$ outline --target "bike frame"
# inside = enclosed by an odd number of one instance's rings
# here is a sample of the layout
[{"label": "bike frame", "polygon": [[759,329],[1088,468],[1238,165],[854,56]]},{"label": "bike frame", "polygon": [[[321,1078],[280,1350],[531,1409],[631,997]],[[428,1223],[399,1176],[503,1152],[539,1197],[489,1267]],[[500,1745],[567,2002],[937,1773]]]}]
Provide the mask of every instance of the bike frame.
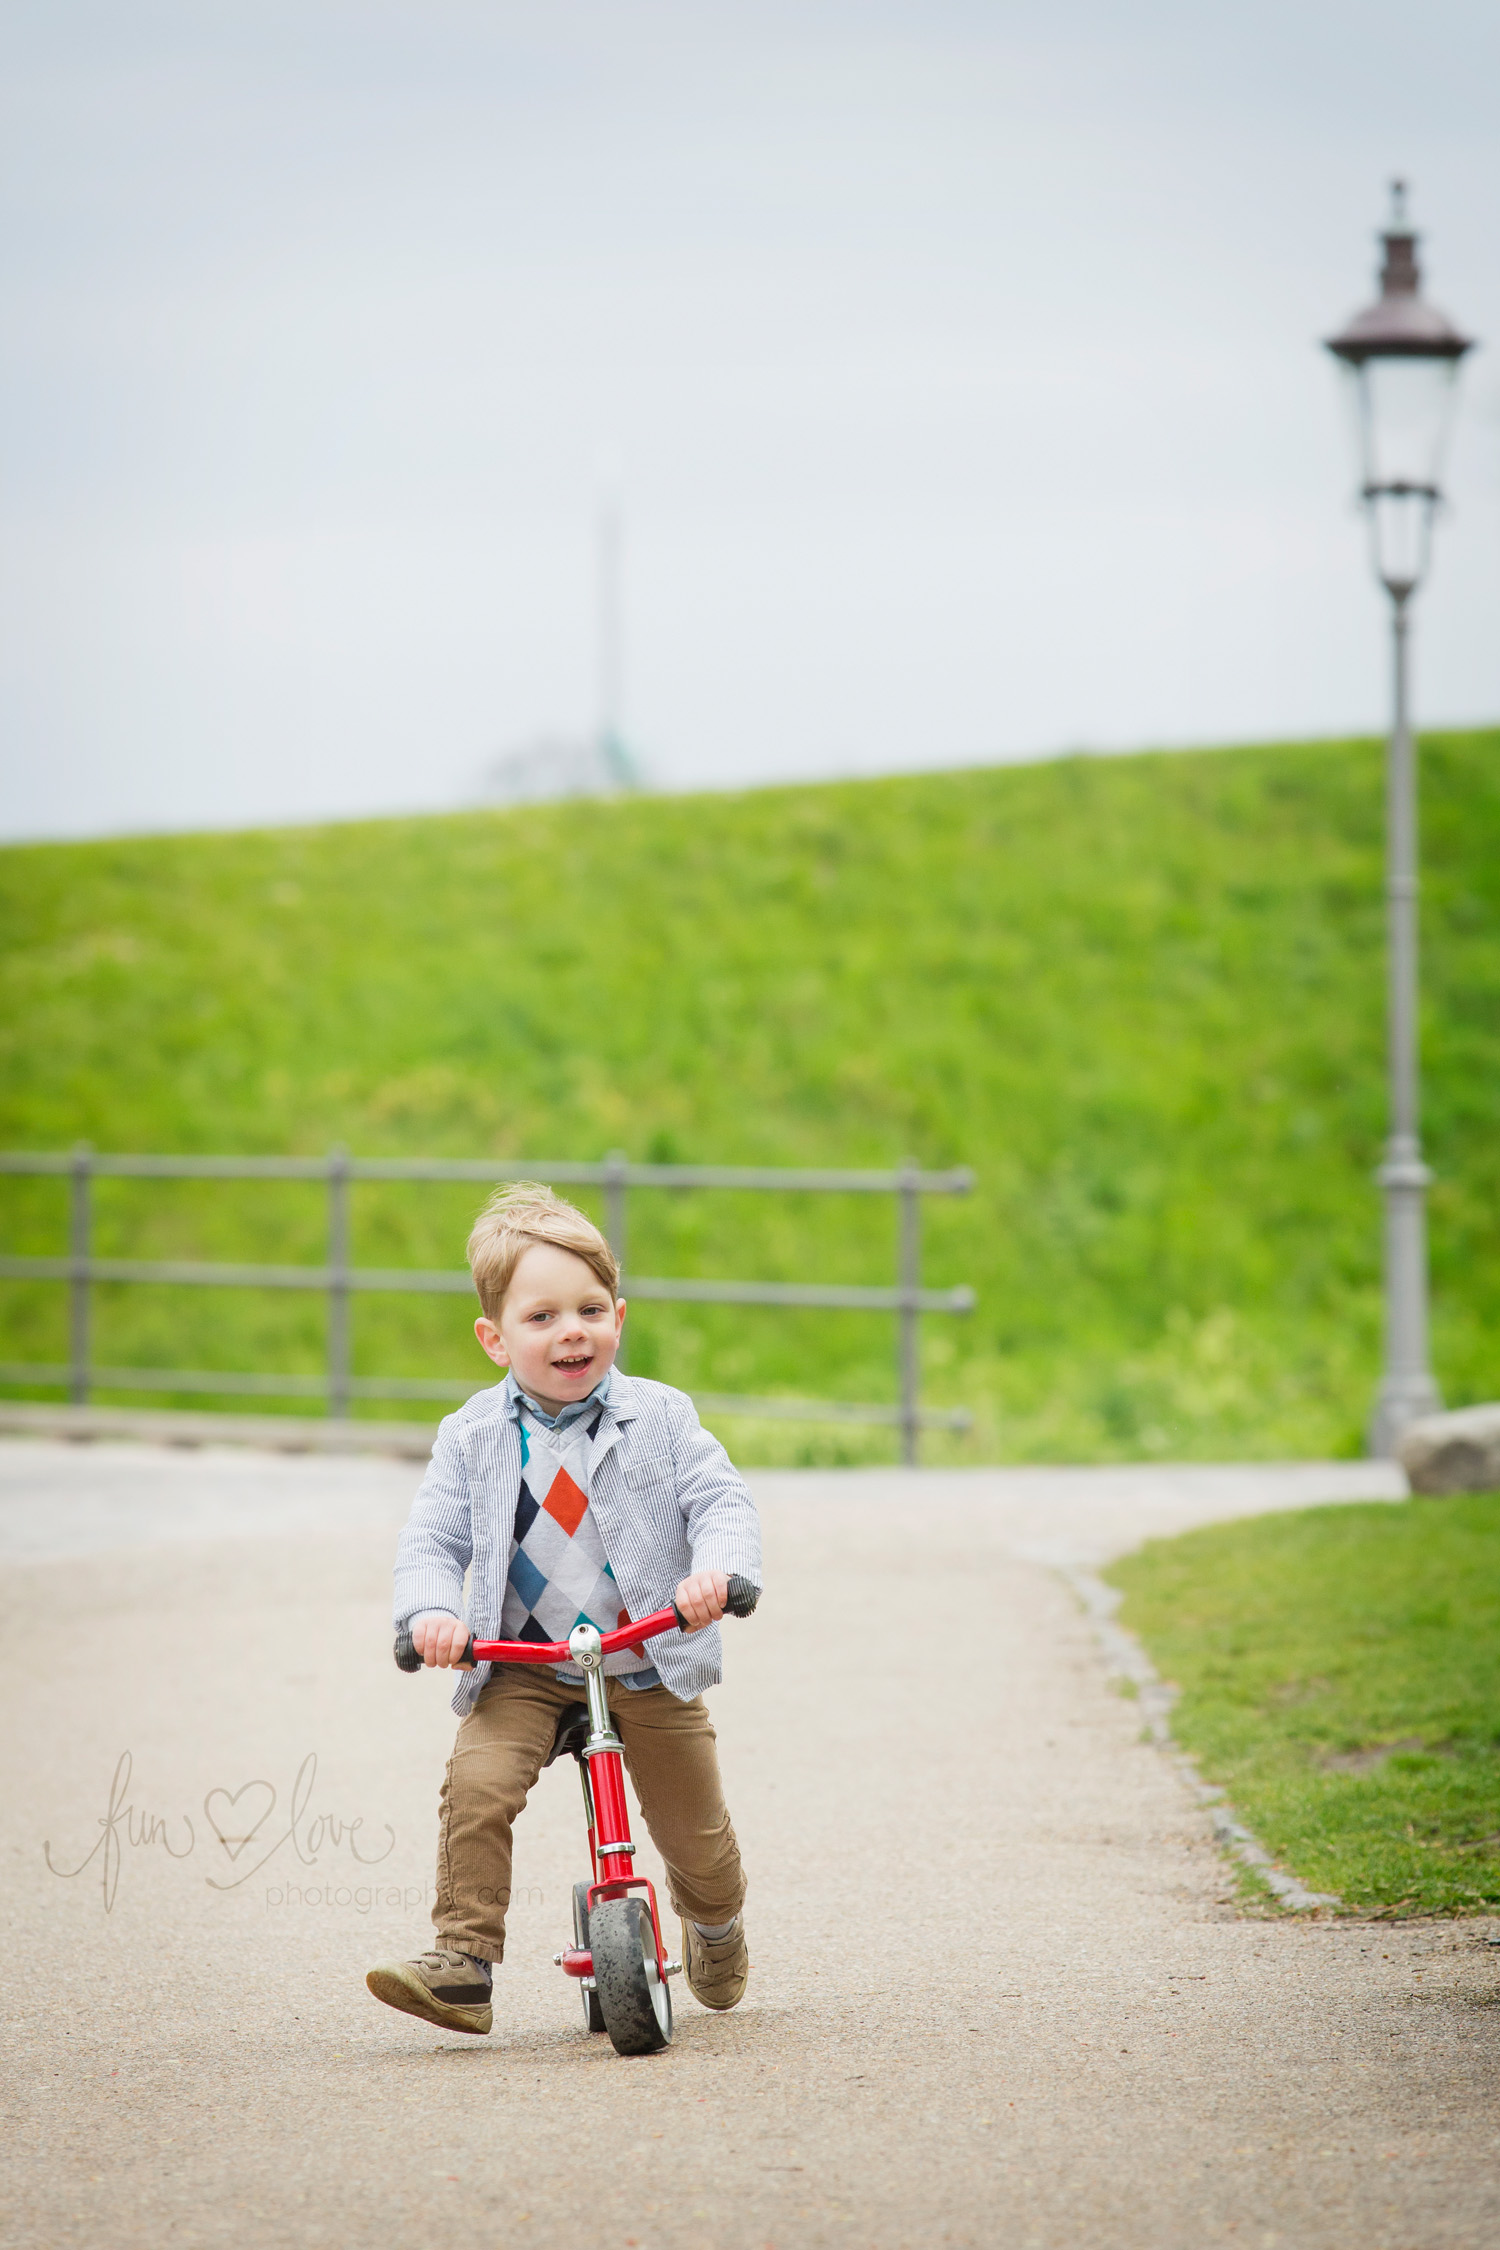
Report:
[{"label": "bike frame", "polygon": [[[659,1974],[664,1980],[679,1964],[668,1962],[663,1944],[657,1895],[649,1879],[633,1875],[635,1847],[630,1834],[624,1775],[623,1746],[610,1717],[604,1669],[604,1658],[625,1648],[638,1653],[644,1641],[687,1624],[674,1606],[602,1635],[592,1623],[576,1625],[566,1644],[474,1640],[465,1654],[475,1662],[555,1665],[572,1662],[583,1672],[591,1730],[582,1753],[585,1802],[593,1879],[588,1896],[590,1911],[598,1899],[619,1898],[633,1891],[646,1894],[651,1916]],[[593,1976],[592,1953],[570,1946],[557,1958],[566,1973],[581,1980]]]}]

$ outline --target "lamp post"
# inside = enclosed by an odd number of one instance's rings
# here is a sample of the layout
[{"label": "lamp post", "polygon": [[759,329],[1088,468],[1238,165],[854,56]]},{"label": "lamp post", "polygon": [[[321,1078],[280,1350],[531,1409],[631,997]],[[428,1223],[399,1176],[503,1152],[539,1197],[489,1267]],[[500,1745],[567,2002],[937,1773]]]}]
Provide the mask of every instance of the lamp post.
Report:
[{"label": "lamp post", "polygon": [[1417,1055],[1417,812],[1415,750],[1409,710],[1409,613],[1426,571],[1459,362],[1473,342],[1421,297],[1415,235],[1407,219],[1405,182],[1395,181],[1378,298],[1325,344],[1346,368],[1354,402],[1373,567],[1391,602],[1393,708],[1387,767],[1387,869],[1389,1133],[1378,1178],[1384,1197],[1384,1369],[1368,1429],[1371,1454],[1389,1458],[1408,1423],[1442,1404],[1429,1366],[1425,1195],[1430,1177],[1421,1155]]}]

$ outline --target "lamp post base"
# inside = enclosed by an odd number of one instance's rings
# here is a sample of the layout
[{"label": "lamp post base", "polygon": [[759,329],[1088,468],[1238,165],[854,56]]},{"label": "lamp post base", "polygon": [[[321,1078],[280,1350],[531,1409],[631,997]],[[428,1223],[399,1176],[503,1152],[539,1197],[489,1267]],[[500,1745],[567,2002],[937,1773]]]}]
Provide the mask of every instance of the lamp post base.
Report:
[{"label": "lamp post base", "polygon": [[1373,1459],[1395,1459],[1399,1438],[1411,1424],[1422,1417],[1442,1410],[1442,1398],[1435,1381],[1427,1373],[1401,1377],[1387,1377],[1382,1383],[1373,1406],[1368,1433],[1368,1453]]},{"label": "lamp post base", "polygon": [[[1422,1160],[1416,1134],[1410,1127],[1392,1134],[1377,1176],[1384,1199],[1385,1368],[1372,1410],[1367,1445],[1373,1458],[1394,1459],[1399,1439],[1409,1424],[1426,1414],[1441,1411],[1442,1400],[1429,1366],[1425,1197],[1432,1175]],[[1398,1101],[1398,1113],[1415,1114],[1413,1044],[1402,1040],[1392,1043],[1408,1061],[1410,1076]],[[1408,1022],[1414,1021],[1414,1010],[1405,1014]]]}]

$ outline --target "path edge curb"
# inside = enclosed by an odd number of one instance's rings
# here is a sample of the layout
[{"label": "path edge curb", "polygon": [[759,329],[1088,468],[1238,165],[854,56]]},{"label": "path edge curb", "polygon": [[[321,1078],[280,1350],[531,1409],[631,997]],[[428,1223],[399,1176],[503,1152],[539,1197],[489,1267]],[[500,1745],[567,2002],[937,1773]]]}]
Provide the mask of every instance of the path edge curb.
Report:
[{"label": "path edge curb", "polygon": [[1198,1803],[1209,1811],[1215,1840],[1227,1854],[1257,1875],[1284,1907],[1295,1912],[1348,1911],[1339,1896],[1313,1891],[1283,1869],[1249,1828],[1236,1818],[1223,1788],[1205,1781],[1194,1758],[1182,1748],[1171,1732],[1170,1715],[1179,1691],[1160,1676],[1141,1642],[1116,1619],[1123,1595],[1091,1570],[1062,1564],[1060,1574],[1081,1602],[1112,1675],[1133,1682],[1151,1739],[1172,1764]]},{"label": "path edge curb", "polygon": [[438,1426],[378,1419],[356,1420],[318,1416],[282,1417],[164,1409],[109,1408],[0,1401],[0,1436],[84,1443],[122,1440],[187,1449],[208,1446],[242,1446],[273,1452],[311,1454],[376,1454],[426,1462],[430,1457]]}]

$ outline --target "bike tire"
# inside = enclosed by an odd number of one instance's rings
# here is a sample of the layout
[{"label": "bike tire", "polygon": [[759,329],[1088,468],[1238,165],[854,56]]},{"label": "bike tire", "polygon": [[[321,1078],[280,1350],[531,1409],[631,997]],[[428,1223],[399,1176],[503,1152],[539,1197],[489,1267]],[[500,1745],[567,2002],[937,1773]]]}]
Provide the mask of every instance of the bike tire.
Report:
[{"label": "bike tire", "polygon": [[[579,1950],[589,1950],[589,1919],[588,1894],[590,1886],[587,1882],[578,1882],[573,1887],[573,1923],[575,1947]],[[580,1985],[580,1992],[586,2029],[591,2033],[604,2033],[606,2026],[597,1991]]]},{"label": "bike tire", "polygon": [[673,2035],[670,1986],[658,1973],[654,1932],[649,1908],[639,1896],[597,1901],[588,1919],[597,1993],[607,2032],[616,2051],[622,2055],[639,2055],[663,2050]]}]

